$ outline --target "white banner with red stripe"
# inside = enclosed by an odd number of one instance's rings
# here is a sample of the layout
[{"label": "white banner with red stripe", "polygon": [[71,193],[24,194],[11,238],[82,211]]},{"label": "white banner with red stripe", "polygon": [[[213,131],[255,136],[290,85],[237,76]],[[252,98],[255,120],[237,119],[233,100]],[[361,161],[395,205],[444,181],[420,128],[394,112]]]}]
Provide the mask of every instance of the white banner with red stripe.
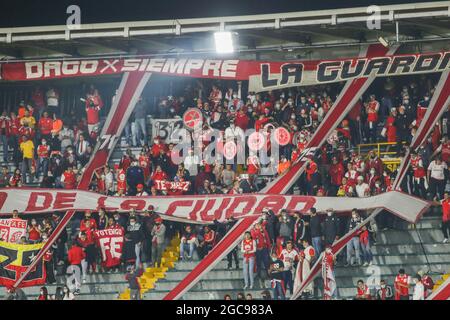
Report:
[{"label": "white banner with red stripe", "polygon": [[79,211],[104,209],[108,211],[128,212],[133,209],[137,211],[143,211],[151,207],[162,214],[183,219],[187,222],[192,221],[211,223],[215,220],[223,221],[232,216],[237,219],[260,214],[265,208],[278,212],[283,209],[293,212],[297,211],[305,213],[313,206],[320,212],[325,212],[327,208],[332,208],[337,212],[347,212],[355,208],[365,210],[377,208],[383,208],[408,221],[415,222],[418,218],[430,204],[426,201],[398,191],[393,191],[366,198],[320,197],[293,195],[267,194],[219,195],[176,196],[158,196],[154,197],[146,196],[122,197],[105,196],[97,193],[81,190],[31,189],[0,189],[1,205],[0,214],[6,214],[16,209],[24,213],[48,213],[65,210],[72,210]]}]

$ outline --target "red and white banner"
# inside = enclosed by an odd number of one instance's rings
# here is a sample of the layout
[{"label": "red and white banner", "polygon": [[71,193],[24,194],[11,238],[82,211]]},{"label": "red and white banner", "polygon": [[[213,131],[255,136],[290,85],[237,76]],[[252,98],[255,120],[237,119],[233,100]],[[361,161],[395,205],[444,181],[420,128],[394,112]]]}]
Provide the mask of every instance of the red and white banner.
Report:
[{"label": "red and white banner", "polygon": [[154,185],[157,190],[164,191],[176,190],[183,191],[189,191],[190,183],[189,181],[180,181],[176,182],[174,181],[158,180],[154,180]]},{"label": "red and white banner", "polygon": [[159,213],[191,221],[210,223],[216,220],[223,221],[232,216],[237,219],[260,214],[266,208],[278,212],[283,209],[290,211],[307,212],[311,207],[315,207],[319,212],[325,212],[327,208],[332,208],[337,212],[347,212],[355,208],[363,210],[378,208],[383,208],[411,223],[416,222],[425,209],[429,207],[429,202],[398,191],[393,191],[366,198],[320,197],[292,195],[268,194],[218,195],[172,196],[113,197],[82,190],[66,190],[33,188],[25,189],[0,189],[0,214],[9,214],[14,208],[24,213],[48,213],[56,211],[69,210],[79,211],[104,209],[108,211],[128,212],[133,209],[140,211],[147,210],[151,205]]},{"label": "red and white banner", "polygon": [[[117,91],[117,93],[101,132],[99,141],[97,143],[92,156],[88,164],[84,167],[84,171],[78,184],[77,188],[81,190],[88,190],[94,172],[106,164],[135,106],[141,94],[151,75],[150,73],[139,72],[137,73],[126,73],[122,76],[122,80]],[[21,283],[42,258],[51,246],[56,240],[75,214],[74,209],[66,213],[34,260],[28,268],[15,283],[14,287],[18,287]],[[69,208],[61,210],[71,210]]]},{"label": "red and white banner", "polygon": [[175,76],[237,80],[249,80],[249,90],[257,92],[290,87],[312,85],[352,80],[358,78],[366,78],[372,75],[378,76],[391,76],[438,72],[450,69],[450,52],[439,52],[435,53],[392,55],[384,57],[365,57],[330,60],[295,61],[257,61],[229,59],[163,58],[149,58],[145,57],[118,59],[60,60],[16,62],[12,63],[1,63],[2,79],[10,81],[52,79],[82,76],[93,76],[131,72],[149,72]]},{"label": "red and white banner", "polygon": [[22,219],[0,219],[0,241],[3,241],[13,243],[17,243],[22,236],[26,236],[27,232],[27,221]]},{"label": "red and white banner", "polygon": [[95,231],[95,237],[97,245],[101,251],[102,261],[102,265],[107,268],[111,268],[120,264],[121,260],[124,238],[124,230],[121,228],[116,228],[112,229],[108,229],[100,230]]}]

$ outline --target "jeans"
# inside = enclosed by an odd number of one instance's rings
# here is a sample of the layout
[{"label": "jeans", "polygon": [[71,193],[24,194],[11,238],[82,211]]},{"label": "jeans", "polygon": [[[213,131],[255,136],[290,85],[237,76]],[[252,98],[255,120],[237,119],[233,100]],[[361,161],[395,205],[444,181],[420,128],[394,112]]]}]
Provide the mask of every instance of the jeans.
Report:
[{"label": "jeans", "polygon": [[363,259],[363,263],[364,262],[370,263],[371,262],[373,257],[372,254],[369,240],[367,243],[368,244],[361,243],[361,247]]},{"label": "jeans", "polygon": [[154,264],[160,261],[159,260],[163,251],[164,244],[162,243],[160,244],[153,244],[152,247],[152,258],[151,260],[153,264]]},{"label": "jeans", "polygon": [[21,168],[22,176],[22,183],[26,183],[27,172],[29,172],[31,177],[32,161],[32,159],[26,158],[24,158],[22,162],[22,170]]},{"label": "jeans", "polygon": [[193,243],[182,243],[180,246],[180,257],[183,258],[186,250],[189,252],[188,257],[188,258],[192,258],[194,252],[195,246],[195,244]]},{"label": "jeans", "polygon": [[126,139],[126,142],[128,146],[132,145],[132,141],[131,136],[132,138],[131,129],[131,124],[129,123],[128,122],[125,126],[124,130],[124,134]]},{"label": "jeans", "polygon": [[41,173],[45,178],[48,175],[48,171],[49,159],[47,158],[38,158],[36,172],[36,178],[38,178]]},{"label": "jeans", "polygon": [[234,257],[234,259],[236,268],[240,267],[239,266],[239,264],[237,252],[237,248],[236,247],[227,255],[228,267],[231,268],[232,266],[232,261]]},{"label": "jeans", "polygon": [[269,252],[268,248],[263,248],[261,249],[257,249],[256,252],[256,269],[258,274],[261,274],[261,269],[262,271],[264,267],[265,272],[267,273],[269,269],[270,263],[270,259]]},{"label": "jeans", "polygon": [[253,288],[254,282],[254,272],[255,260],[255,256],[247,258],[244,257],[243,264],[243,271],[245,287],[248,287],[250,282],[250,288]]},{"label": "jeans", "polygon": [[443,199],[444,192],[445,188],[445,185],[446,179],[440,180],[434,178],[430,178],[430,181],[429,190],[431,194],[431,195],[433,199],[435,195],[437,196],[439,200]]},{"label": "jeans", "polygon": [[358,264],[361,264],[360,249],[360,242],[359,237],[353,237],[349,242],[347,245],[347,262],[348,264],[352,264],[352,257],[354,251],[355,253],[356,260]]},{"label": "jeans", "polygon": [[293,278],[292,271],[290,270],[285,270],[284,273],[284,279],[285,289],[286,291],[288,287],[292,296],[293,293]]},{"label": "jeans", "polygon": [[140,260],[141,247],[141,243],[136,243],[135,246],[135,250],[136,258],[135,265],[136,269],[138,269],[140,268],[141,258]]},{"label": "jeans", "polygon": [[137,137],[141,142],[143,139],[144,145],[147,145],[148,141],[147,133],[146,120],[145,118],[141,118],[139,119],[135,119],[135,122],[136,130]]},{"label": "jeans", "polygon": [[449,239],[450,235],[450,220],[448,221],[443,221],[442,224],[442,231],[445,239]]},{"label": "jeans", "polygon": [[3,146],[3,158],[4,162],[7,162],[8,150],[8,137],[5,135],[0,135],[1,142]]},{"label": "jeans", "polygon": [[276,280],[274,279],[270,282],[272,283],[273,299],[276,300],[285,300],[285,291],[284,284],[282,280]]},{"label": "jeans", "polygon": [[318,257],[321,253],[322,251],[322,241],[320,236],[318,237],[313,237],[312,240],[312,245],[316,253]]}]

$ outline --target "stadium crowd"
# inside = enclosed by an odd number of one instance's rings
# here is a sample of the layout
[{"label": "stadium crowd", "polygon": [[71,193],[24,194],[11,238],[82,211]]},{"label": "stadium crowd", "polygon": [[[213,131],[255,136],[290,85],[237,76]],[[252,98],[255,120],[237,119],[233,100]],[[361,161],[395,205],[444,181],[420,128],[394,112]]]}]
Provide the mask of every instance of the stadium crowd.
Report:
[{"label": "stadium crowd", "polygon": [[[97,170],[89,189],[106,195],[125,196],[201,194],[235,194],[257,192],[273,177],[260,174],[266,167],[255,157],[249,157],[244,164],[204,163],[191,150],[180,165],[173,163],[171,155],[174,145],[156,136],[150,141],[147,118],[171,119],[181,117],[190,106],[200,108],[204,118],[202,130],[218,129],[231,138],[250,128],[257,130],[270,127],[285,127],[291,134],[291,143],[281,147],[280,160],[273,171],[274,176],[283,174],[300,157],[312,135],[334,103],[340,88],[336,85],[318,86],[263,93],[244,93],[243,84],[229,82],[218,84],[206,80],[195,85],[189,85],[173,95],[160,97],[156,104],[150,104],[145,97],[140,98],[124,133],[124,140],[128,148],[118,164]],[[369,94],[356,103],[350,112],[316,154],[308,159],[306,170],[291,192],[316,196],[367,197],[389,191],[396,173],[388,169],[375,145],[366,153],[358,153],[358,145],[364,143],[390,142],[389,150],[401,157],[423,118],[434,91],[432,76],[395,81],[389,78],[370,89]],[[102,124],[98,113],[105,105],[98,90],[92,85],[83,99],[86,116],[81,118],[73,113],[67,115],[59,113],[57,88],[49,88],[45,93],[40,87],[33,91],[31,101],[22,101],[16,112],[3,112],[0,118],[0,140],[3,146],[4,165],[0,174],[0,187],[20,187],[35,183],[46,188],[74,189],[93,151]],[[202,259],[236,222],[232,219],[202,227],[164,221],[152,210],[141,213],[133,211],[128,214],[101,211],[80,213],[68,229],[63,232],[46,257],[47,283],[55,282],[54,272],[71,265],[81,265],[83,280],[87,274],[101,270],[107,272],[131,270],[135,271],[158,262],[165,242],[177,233],[181,234],[180,259]],[[307,213],[265,210],[251,231],[245,234],[241,244],[228,255],[228,267],[244,268],[245,288],[253,288],[255,276],[262,282],[267,279],[272,280],[273,297],[285,298],[284,287],[293,292],[293,273],[298,262],[303,264],[306,273],[324,248],[362,222],[364,214],[355,209],[350,216],[337,216],[330,208],[324,218],[313,208]],[[448,241],[450,234],[450,210],[447,189],[450,148],[446,112],[434,129],[427,143],[412,155],[411,166],[401,190],[442,204],[444,242]],[[376,230],[394,226],[395,218],[384,212],[347,245],[347,251],[337,256],[337,264],[369,266],[372,262],[371,246],[376,242]],[[113,268],[105,268],[102,264],[93,231],[122,228],[125,235],[121,264]],[[61,218],[59,212],[43,219],[30,219],[27,237],[21,239],[22,244],[46,241]],[[162,190],[155,181],[189,182],[188,191],[176,189]],[[405,283],[413,282],[401,273],[395,284],[395,294],[399,300]],[[358,298],[368,298],[365,283],[358,283]],[[375,296],[386,298],[394,296],[380,287]],[[55,296],[71,296],[68,287]],[[16,168],[11,172],[7,162],[13,162]],[[141,148],[139,154],[133,154],[133,147]],[[44,288],[40,297],[49,297]],[[79,282],[73,291],[79,293]],[[308,288],[306,295],[314,293]]]}]

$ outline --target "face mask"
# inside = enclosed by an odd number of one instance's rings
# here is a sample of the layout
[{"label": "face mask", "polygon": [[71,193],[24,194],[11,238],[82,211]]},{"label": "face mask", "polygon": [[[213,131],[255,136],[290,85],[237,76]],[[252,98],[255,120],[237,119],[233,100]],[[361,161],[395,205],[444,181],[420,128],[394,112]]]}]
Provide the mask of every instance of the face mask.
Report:
[{"label": "face mask", "polygon": [[130,222],[130,225],[133,226],[135,225],[135,222]]},{"label": "face mask", "polygon": [[375,174],[375,170],[371,170],[370,172],[373,176]]},{"label": "face mask", "polygon": [[277,103],[275,106],[275,109],[279,110],[280,108],[280,104]]},{"label": "face mask", "polygon": [[429,100],[429,97],[424,97],[424,100],[427,101]]},{"label": "face mask", "polygon": [[46,141],[43,141],[42,144],[45,145],[46,145]]},{"label": "face mask", "polygon": [[403,103],[404,101],[404,105],[405,105],[409,104],[409,100],[404,100]]},{"label": "face mask", "polygon": [[295,120],[296,118],[295,114],[292,114],[291,117],[291,119]]},{"label": "face mask", "polygon": [[387,285],[381,285],[381,287],[383,290],[386,286]]},{"label": "face mask", "polygon": [[288,101],[288,105],[292,106],[293,102],[292,101]]},{"label": "face mask", "polygon": [[332,212],[327,212],[327,214],[330,218],[332,216]]},{"label": "face mask", "polygon": [[236,99],[237,98],[237,94],[233,94],[233,98]]}]

